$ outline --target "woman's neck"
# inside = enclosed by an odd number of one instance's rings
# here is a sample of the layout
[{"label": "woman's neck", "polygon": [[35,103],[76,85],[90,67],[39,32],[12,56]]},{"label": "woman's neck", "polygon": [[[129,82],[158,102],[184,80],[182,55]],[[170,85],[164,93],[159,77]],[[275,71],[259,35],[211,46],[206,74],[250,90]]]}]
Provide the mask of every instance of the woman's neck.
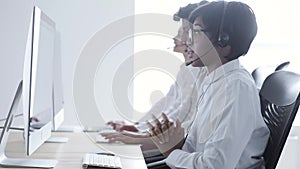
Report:
[{"label": "woman's neck", "polygon": [[220,59],[220,61],[216,62],[216,61],[212,64],[208,66],[207,65],[208,74],[212,72],[218,68],[219,67],[227,63],[229,61],[223,58],[225,57],[219,57]]}]

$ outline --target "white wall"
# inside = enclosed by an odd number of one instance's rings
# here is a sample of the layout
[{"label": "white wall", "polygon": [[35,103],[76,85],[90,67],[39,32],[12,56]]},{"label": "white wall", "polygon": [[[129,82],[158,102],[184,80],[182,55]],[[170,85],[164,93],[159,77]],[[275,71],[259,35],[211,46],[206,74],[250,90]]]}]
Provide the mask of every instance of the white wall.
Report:
[{"label": "white wall", "polygon": [[[134,0],[122,0],[124,1],[111,0],[107,1],[103,0],[91,0],[87,1],[83,0],[39,0],[35,1],[29,0],[25,1],[15,0],[0,0],[0,18],[1,22],[0,33],[0,75],[1,79],[0,90],[0,110],[1,118],[5,117],[10,105],[18,81],[22,79],[23,62],[29,21],[31,15],[31,11],[34,4],[38,5],[42,10],[56,22],[56,25],[61,37],[62,74],[64,90],[66,119],[65,124],[69,125],[78,124],[73,101],[73,94],[72,90],[73,84],[73,76],[77,61],[85,45],[91,39],[106,26],[126,16],[134,15]],[[115,53],[118,57],[114,56],[111,61],[107,64],[112,66],[122,58],[132,53],[133,49],[133,40],[130,40]],[[100,42],[99,46],[105,44],[107,36],[98,42]],[[106,83],[104,79],[100,79],[101,83]],[[92,122],[104,122],[100,120],[93,121],[92,117]],[[128,29],[134,28],[128,24]],[[117,117],[117,115],[112,115],[111,118]],[[87,114],[90,109],[87,109]],[[104,112],[111,113],[104,110]]]},{"label": "white wall", "polygon": [[5,0],[0,0],[0,19],[1,23],[0,30],[0,76],[1,80],[0,87],[0,116],[1,118],[5,117],[9,110],[15,91],[17,87],[18,83],[22,78],[23,65],[25,49],[27,37],[27,33],[33,2],[31,1]]}]

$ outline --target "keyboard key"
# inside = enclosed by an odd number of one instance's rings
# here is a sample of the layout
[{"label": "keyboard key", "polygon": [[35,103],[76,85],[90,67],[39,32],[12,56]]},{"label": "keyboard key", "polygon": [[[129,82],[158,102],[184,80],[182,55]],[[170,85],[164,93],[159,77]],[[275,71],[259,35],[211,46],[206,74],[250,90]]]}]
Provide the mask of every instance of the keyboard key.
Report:
[{"label": "keyboard key", "polygon": [[100,154],[91,153],[87,153],[83,158],[83,166],[84,168],[93,167],[104,167],[114,169],[122,169],[122,167],[120,157],[112,155]]}]

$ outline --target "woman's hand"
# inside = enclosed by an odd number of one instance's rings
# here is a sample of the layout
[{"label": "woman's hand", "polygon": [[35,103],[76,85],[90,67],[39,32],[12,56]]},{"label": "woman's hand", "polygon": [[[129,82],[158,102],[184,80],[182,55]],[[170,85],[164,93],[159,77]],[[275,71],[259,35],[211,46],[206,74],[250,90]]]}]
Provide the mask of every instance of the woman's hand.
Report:
[{"label": "woman's hand", "polygon": [[147,122],[149,129],[148,131],[150,136],[152,140],[161,152],[165,156],[167,157],[173,150],[181,148],[184,142],[184,130],[181,126],[179,119],[176,119],[176,125],[168,119],[168,118],[164,113],[162,114],[163,120],[160,122],[153,114],[153,118],[155,125],[156,126],[153,125],[149,122]]},{"label": "woman's hand", "polygon": [[147,144],[152,143],[152,140],[150,138],[148,133],[139,133],[126,131],[123,131],[119,132],[109,132],[101,133],[101,134],[104,138],[109,140],[109,142],[120,142],[128,144]]},{"label": "woman's hand", "polygon": [[135,125],[127,124],[123,121],[110,121],[105,124],[107,124],[112,126],[114,130],[119,131],[129,131],[136,132],[140,131],[134,126]]}]

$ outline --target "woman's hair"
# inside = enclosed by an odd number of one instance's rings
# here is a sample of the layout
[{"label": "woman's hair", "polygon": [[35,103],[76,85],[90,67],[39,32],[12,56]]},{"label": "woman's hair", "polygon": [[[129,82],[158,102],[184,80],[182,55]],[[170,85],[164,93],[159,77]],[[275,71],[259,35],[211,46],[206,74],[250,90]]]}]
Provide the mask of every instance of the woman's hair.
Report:
[{"label": "woman's hair", "polygon": [[179,8],[178,12],[175,13],[173,18],[175,21],[179,21],[181,19],[188,19],[192,11],[196,9],[198,7],[207,3],[209,2],[205,0],[203,0],[198,3],[188,4],[188,5],[184,7],[180,7],[180,10]]},{"label": "woman's hair", "polygon": [[248,5],[241,2],[236,2],[234,1],[230,2],[218,1],[214,1],[200,7],[194,10],[189,17],[189,20],[192,24],[196,18],[199,17],[201,18],[205,28],[204,28],[208,33],[213,44],[216,45],[221,33],[227,34],[228,40],[225,46],[228,45],[232,48],[229,55],[225,57],[229,61],[235,59],[247,53],[249,49],[251,44],[257,33],[257,26],[255,14],[252,10]]}]

